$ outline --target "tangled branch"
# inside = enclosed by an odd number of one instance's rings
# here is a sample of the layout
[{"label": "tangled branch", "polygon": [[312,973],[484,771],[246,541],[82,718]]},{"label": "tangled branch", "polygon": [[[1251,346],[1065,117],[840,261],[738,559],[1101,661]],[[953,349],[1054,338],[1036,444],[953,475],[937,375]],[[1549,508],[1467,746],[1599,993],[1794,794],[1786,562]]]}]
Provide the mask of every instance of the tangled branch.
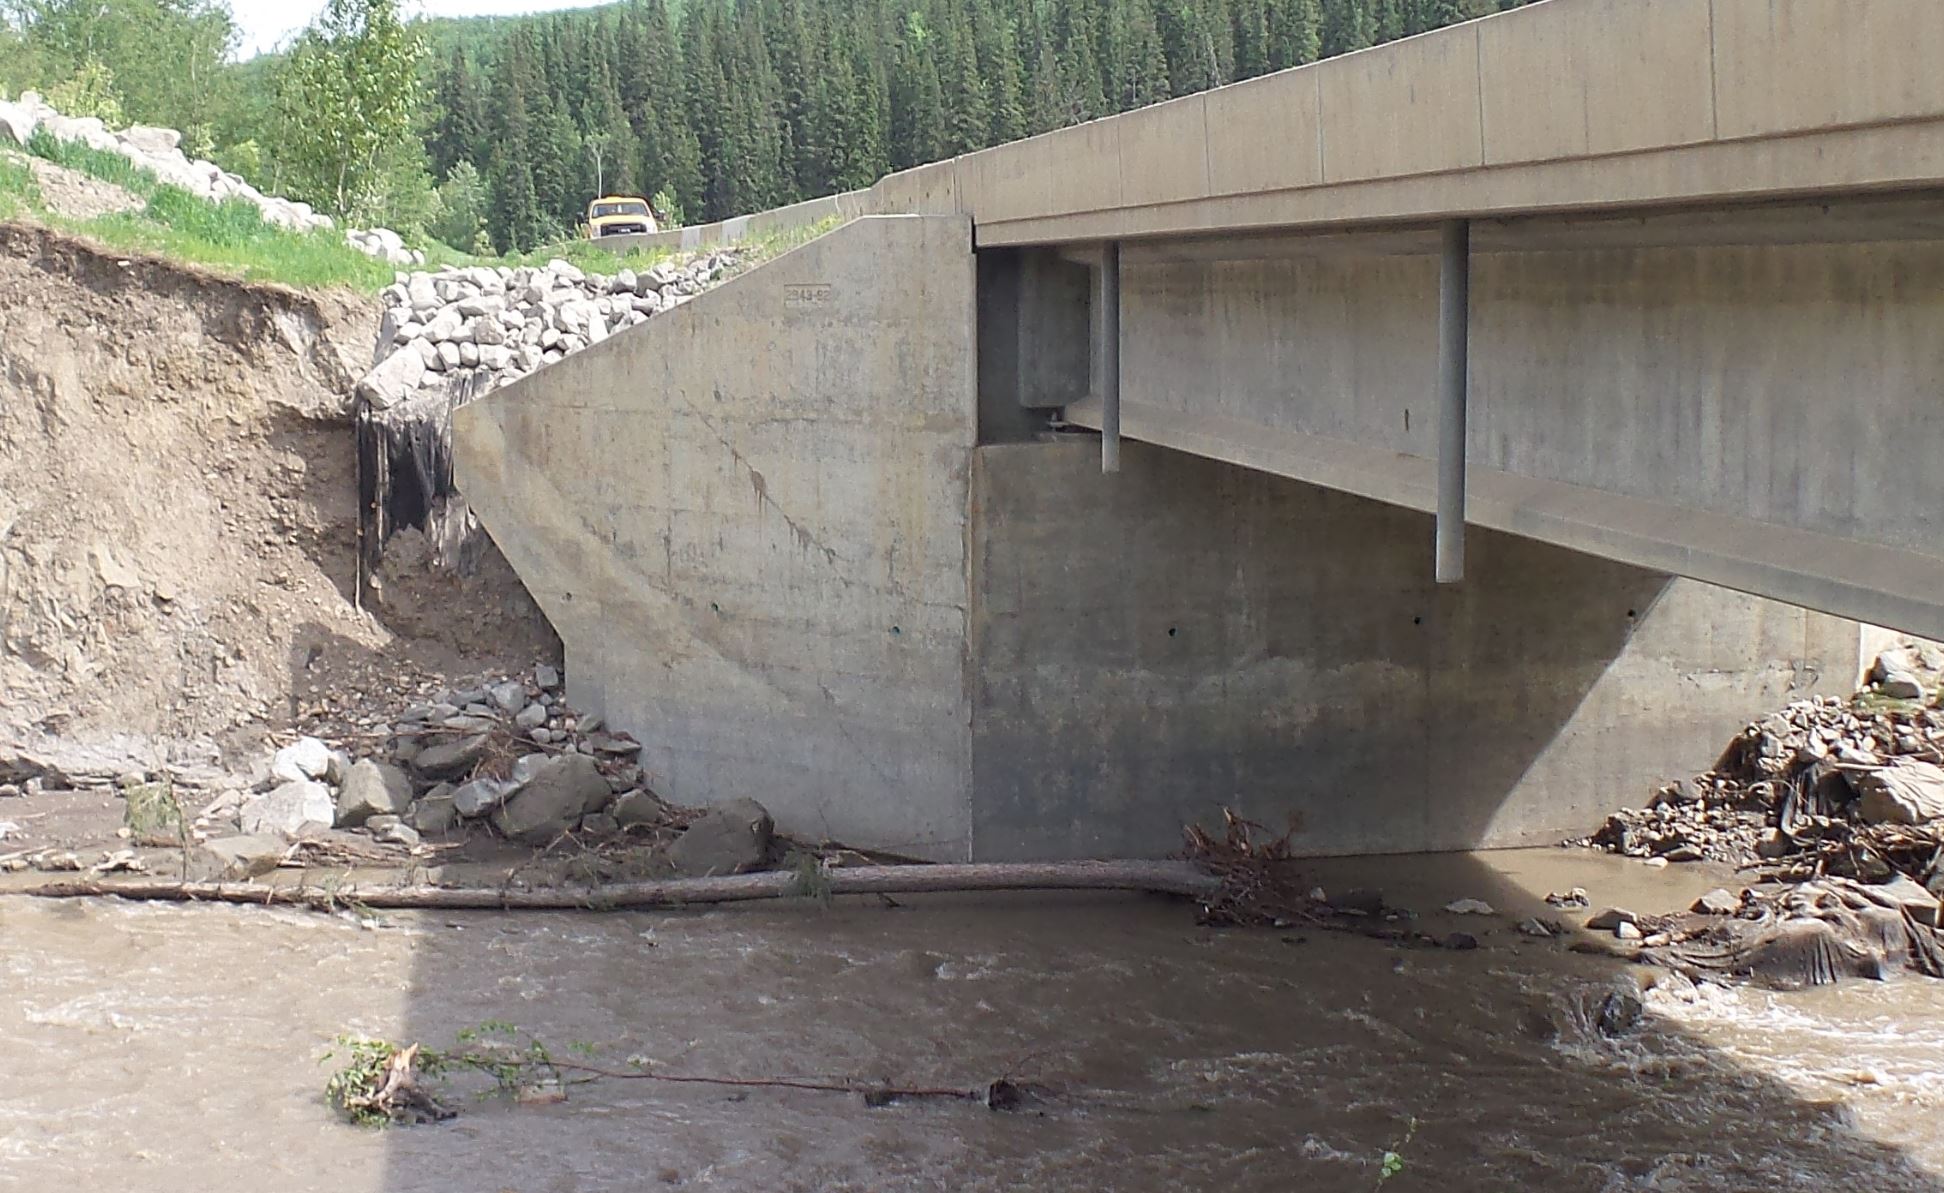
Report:
[{"label": "tangled branch", "polygon": [[517,1029],[500,1022],[460,1032],[459,1048],[435,1051],[417,1043],[406,1046],[362,1037],[340,1036],[323,1060],[343,1060],[326,1082],[327,1101],[354,1123],[365,1126],[405,1125],[444,1121],[458,1113],[426,1084],[454,1073],[469,1072],[488,1077],[495,1093],[524,1102],[563,1101],[568,1085],[610,1080],[737,1088],[768,1088],[860,1096],[867,1106],[878,1107],[919,1099],[976,1102],[996,1111],[1021,1110],[1031,1099],[1030,1088],[1005,1076],[978,1088],[906,1086],[883,1082],[770,1077],[751,1078],[654,1072],[637,1060],[626,1070],[591,1063],[592,1049],[583,1048],[591,1059],[564,1059],[535,1038],[519,1044]]}]

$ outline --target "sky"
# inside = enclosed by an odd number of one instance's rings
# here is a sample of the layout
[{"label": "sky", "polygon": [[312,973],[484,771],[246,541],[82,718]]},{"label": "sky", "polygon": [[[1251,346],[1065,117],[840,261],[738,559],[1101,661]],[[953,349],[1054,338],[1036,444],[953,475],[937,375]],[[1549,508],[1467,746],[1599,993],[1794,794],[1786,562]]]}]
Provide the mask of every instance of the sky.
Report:
[{"label": "sky", "polygon": [[[287,36],[303,28],[323,5],[323,0],[229,0],[242,36],[239,57],[246,58],[276,47]],[[426,16],[464,16],[509,15],[574,7],[585,7],[600,0],[407,0],[407,10]]]}]

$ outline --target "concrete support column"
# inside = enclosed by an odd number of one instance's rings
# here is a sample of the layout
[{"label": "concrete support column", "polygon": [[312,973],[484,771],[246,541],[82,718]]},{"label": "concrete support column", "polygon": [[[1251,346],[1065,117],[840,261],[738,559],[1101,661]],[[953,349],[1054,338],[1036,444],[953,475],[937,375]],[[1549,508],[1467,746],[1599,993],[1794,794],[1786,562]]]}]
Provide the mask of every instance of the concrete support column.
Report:
[{"label": "concrete support column", "polygon": [[1120,416],[1121,370],[1121,289],[1120,244],[1110,241],[1103,244],[1095,297],[1097,335],[1098,387],[1102,402],[1101,429],[1101,466],[1103,474],[1120,472],[1121,446]]},{"label": "concrete support column", "polygon": [[1470,252],[1468,220],[1454,220],[1443,225],[1440,287],[1438,502],[1436,520],[1436,581],[1455,584],[1463,579],[1465,562],[1466,474]]}]

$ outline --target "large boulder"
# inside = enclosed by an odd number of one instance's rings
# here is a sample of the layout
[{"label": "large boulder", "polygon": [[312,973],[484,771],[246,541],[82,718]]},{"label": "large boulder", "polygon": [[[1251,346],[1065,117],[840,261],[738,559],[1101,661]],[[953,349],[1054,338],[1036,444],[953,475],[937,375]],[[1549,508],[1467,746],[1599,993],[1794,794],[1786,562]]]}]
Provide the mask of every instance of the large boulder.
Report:
[{"label": "large boulder", "polygon": [[421,834],[440,834],[450,831],[456,824],[459,818],[455,800],[455,790],[450,785],[442,784],[430,791],[415,804],[410,815],[410,823]]},{"label": "large boulder", "polygon": [[165,155],[177,150],[183,135],[175,129],[137,125],[127,128],[120,136],[124,142],[146,154]]},{"label": "large boulder", "polygon": [[244,835],[280,834],[293,838],[311,829],[331,829],[336,816],[336,807],[329,788],[321,783],[306,780],[286,783],[245,803],[241,810],[240,823]]},{"label": "large boulder", "polygon": [[459,785],[448,796],[455,817],[476,818],[490,813],[502,804],[513,789],[511,785],[501,780],[483,777]]},{"label": "large boulder", "polygon": [[411,808],[413,783],[402,770],[390,765],[367,759],[354,764],[346,775],[336,803],[337,823],[338,827],[353,827],[364,824],[375,816],[402,816]]},{"label": "large boulder", "polygon": [[1944,818],[1944,770],[1931,763],[1908,758],[1898,758],[1890,765],[1877,769],[1863,769],[1851,774],[1850,782],[1860,795],[1858,812],[1868,823],[1921,824]]},{"label": "large boulder", "polygon": [[452,340],[462,332],[466,325],[466,321],[456,308],[448,306],[426,321],[426,337],[436,345],[445,343]]},{"label": "large boulder", "polygon": [[288,840],[281,834],[267,833],[223,837],[210,840],[202,846],[203,853],[222,877],[233,879],[253,878],[277,869],[290,846]]},{"label": "large boulder", "polygon": [[494,315],[481,315],[474,318],[460,334],[482,347],[502,345],[507,341],[507,330],[505,324]]},{"label": "large boulder", "polygon": [[492,822],[499,831],[512,840],[535,845],[545,844],[577,825],[583,816],[600,810],[613,798],[611,789],[592,757],[575,754],[553,758],[536,767],[532,778],[493,813]]},{"label": "large boulder", "polygon": [[0,101],[0,135],[8,138],[21,147],[25,147],[38,126],[39,122],[32,109],[23,104]]},{"label": "large boulder", "polygon": [[384,410],[406,399],[418,389],[426,371],[426,364],[422,355],[408,347],[392,352],[359,382],[356,393],[376,410]]},{"label": "large boulder", "polygon": [[591,301],[580,299],[559,304],[556,312],[561,329],[568,332],[584,332],[598,316],[594,305]]},{"label": "large boulder", "polygon": [[296,742],[277,751],[273,758],[271,772],[274,777],[286,783],[326,778],[331,766],[332,752],[329,746],[317,738],[305,736]]},{"label": "large boulder", "polygon": [[1929,694],[1910,652],[1900,649],[1882,652],[1874,663],[1872,678],[1879,692],[1890,698],[1920,700]]},{"label": "large boulder", "polygon": [[489,744],[489,734],[479,733],[454,740],[444,741],[423,749],[412,761],[413,769],[421,776],[431,779],[454,779],[469,773],[484,755]]},{"label": "large boulder", "polygon": [[686,876],[702,877],[742,873],[758,868],[766,860],[773,833],[773,821],[765,807],[753,799],[742,798],[712,809],[694,822],[670,845],[668,857],[677,871]]},{"label": "large boulder", "polygon": [[616,798],[609,811],[619,827],[624,828],[639,825],[659,825],[669,818],[669,808],[653,793],[643,787],[625,792]]},{"label": "large boulder", "polygon": [[407,283],[407,300],[414,310],[428,317],[439,310],[442,304],[438,296],[435,281],[430,275],[420,273],[412,276]]}]

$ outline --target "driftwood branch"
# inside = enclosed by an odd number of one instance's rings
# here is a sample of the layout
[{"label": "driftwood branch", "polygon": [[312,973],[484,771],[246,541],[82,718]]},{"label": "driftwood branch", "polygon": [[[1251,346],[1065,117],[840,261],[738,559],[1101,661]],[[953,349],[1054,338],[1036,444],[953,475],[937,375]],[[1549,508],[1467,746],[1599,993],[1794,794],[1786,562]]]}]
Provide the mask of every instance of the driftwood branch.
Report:
[{"label": "driftwood branch", "polygon": [[1193,863],[1176,861],[1114,861],[1102,862],[962,864],[851,867],[825,870],[810,889],[798,873],[773,871],[742,875],[533,890],[455,889],[427,886],[284,886],[246,882],[88,881],[57,882],[28,890],[26,894],[46,898],[117,897],[126,899],[278,905],[329,909],[354,905],[374,909],[602,910],[684,906],[816,895],[1079,890],[1150,892],[1195,897],[1214,895],[1221,881]]}]

